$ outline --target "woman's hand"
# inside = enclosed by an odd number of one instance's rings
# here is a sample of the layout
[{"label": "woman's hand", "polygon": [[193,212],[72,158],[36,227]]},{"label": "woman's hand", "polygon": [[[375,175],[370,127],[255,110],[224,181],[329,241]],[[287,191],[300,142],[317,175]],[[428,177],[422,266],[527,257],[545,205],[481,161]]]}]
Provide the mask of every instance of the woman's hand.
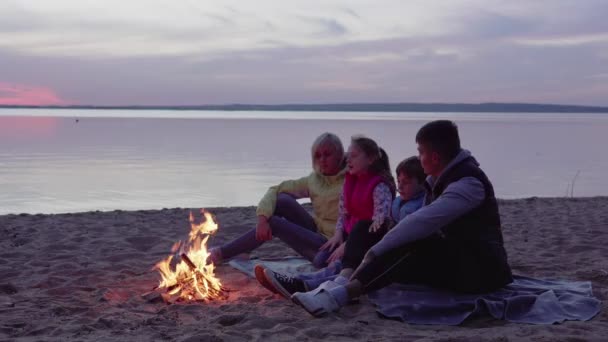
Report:
[{"label": "woman's hand", "polygon": [[341,243],[339,247],[337,247],[327,260],[327,263],[328,265],[335,261],[340,260],[341,260],[344,254],[345,248],[346,243],[344,242],[342,243]]},{"label": "woman's hand", "polygon": [[258,222],[256,228],[256,240],[261,241],[267,241],[272,240],[273,236],[272,235],[272,230],[270,226],[269,225],[268,220],[265,216],[261,215],[259,216],[258,217]]},{"label": "woman's hand", "polygon": [[342,244],[343,240],[343,234],[342,230],[337,229],[339,230],[336,230],[333,236],[324,244],[319,248],[320,251],[325,250],[331,251],[333,250],[341,244]]}]

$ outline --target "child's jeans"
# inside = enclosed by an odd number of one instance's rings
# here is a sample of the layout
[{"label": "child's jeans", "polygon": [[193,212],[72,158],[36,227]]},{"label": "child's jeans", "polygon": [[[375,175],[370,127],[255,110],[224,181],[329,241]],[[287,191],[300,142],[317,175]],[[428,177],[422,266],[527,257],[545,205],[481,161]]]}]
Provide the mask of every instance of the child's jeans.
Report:
[{"label": "child's jeans", "polygon": [[344,255],[341,261],[337,261],[326,267],[316,272],[297,275],[297,278],[303,280],[307,289],[312,290],[316,288],[321,284],[326,281],[335,279],[342,269],[349,268],[354,270],[360,265],[369,249],[375,244],[380,241],[387,231],[387,227],[383,226],[380,230],[371,233],[368,228],[372,225],[372,220],[361,220],[356,223],[350,233],[347,237]]}]

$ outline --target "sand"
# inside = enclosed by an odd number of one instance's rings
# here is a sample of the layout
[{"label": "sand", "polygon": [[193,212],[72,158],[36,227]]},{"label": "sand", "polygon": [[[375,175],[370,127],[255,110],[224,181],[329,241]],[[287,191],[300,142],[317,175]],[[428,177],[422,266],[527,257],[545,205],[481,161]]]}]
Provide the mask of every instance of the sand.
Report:
[{"label": "sand", "polygon": [[[187,218],[189,209],[169,209],[145,211],[119,211],[48,215],[0,215],[0,341],[154,341],[158,340],[185,341],[330,340],[363,340],[526,341],[571,341],[606,340],[608,333],[608,311],[605,303],[608,293],[608,197],[591,198],[536,198],[500,201],[507,250],[515,273],[534,277],[592,281],[595,295],[604,302],[602,312],[589,322],[567,322],[556,325],[538,325],[518,324],[487,318],[472,319],[457,327],[412,325],[380,318],[366,298],[361,304],[345,308],[337,315],[319,319],[313,318],[300,308],[261,287],[257,282],[227,265],[220,266],[216,272],[230,292],[227,300],[210,303],[175,304],[148,301],[140,296],[158,284],[158,274],[150,268],[168,253],[174,241],[185,239],[189,229]],[[220,229],[211,244],[226,242],[255,223],[253,207],[208,208],[218,219]],[[253,252],[252,256],[275,257],[294,254],[283,244],[276,240]]]}]

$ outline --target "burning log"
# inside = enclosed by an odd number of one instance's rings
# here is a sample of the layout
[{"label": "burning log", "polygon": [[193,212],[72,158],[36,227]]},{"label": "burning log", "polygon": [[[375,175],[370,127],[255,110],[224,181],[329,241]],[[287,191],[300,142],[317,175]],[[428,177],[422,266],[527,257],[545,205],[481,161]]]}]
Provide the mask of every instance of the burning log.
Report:
[{"label": "burning log", "polygon": [[[226,299],[228,291],[214,275],[214,265],[206,262],[209,255],[206,246],[209,236],[217,231],[218,227],[212,218],[211,214],[201,211],[205,217],[205,222],[196,225],[191,212],[189,218],[191,229],[188,241],[184,244],[180,242],[174,244],[172,251],[174,253],[155,265],[161,275],[161,283],[154,289],[166,303],[173,303],[177,301],[207,301],[215,299]],[[175,254],[180,256],[180,262],[176,264],[174,268],[170,266]],[[148,293],[143,295],[145,299],[150,301],[147,297],[153,299],[158,297]]]},{"label": "burning log", "polygon": [[153,303],[164,301],[164,299],[162,296],[162,294],[154,289],[154,290],[147,292],[141,295],[142,298],[148,302]]},{"label": "burning log", "polygon": [[196,266],[185,253],[183,253],[180,255],[182,260],[189,266],[190,270],[194,272],[197,271]]},{"label": "burning log", "polygon": [[166,287],[160,286],[155,287],[153,290],[142,295],[142,298],[149,302],[157,302],[161,300],[169,305],[179,301],[188,301],[192,300],[199,301],[209,301],[215,299],[227,299],[229,290],[225,288],[218,282],[217,286],[209,285],[209,276],[199,269],[186,253],[180,253],[181,260],[188,268],[190,275],[186,278],[178,278],[176,283]]}]

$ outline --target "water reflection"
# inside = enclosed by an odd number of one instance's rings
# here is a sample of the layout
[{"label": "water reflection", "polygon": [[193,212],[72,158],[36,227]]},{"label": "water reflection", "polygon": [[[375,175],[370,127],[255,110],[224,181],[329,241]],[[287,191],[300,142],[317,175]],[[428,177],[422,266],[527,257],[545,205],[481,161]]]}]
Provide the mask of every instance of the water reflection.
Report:
[{"label": "water reflection", "polygon": [[[95,118],[80,114],[78,124],[70,117],[0,117],[0,213],[37,212],[68,212],[96,210],[255,205],[266,188],[284,179],[301,177],[310,172],[310,145],[315,137],[325,131],[335,132],[347,145],[351,135],[362,133],[375,139],[387,150],[393,167],[403,158],[416,154],[415,133],[426,120],[366,120],[194,119],[116,118]],[[464,147],[471,150],[494,182],[498,196],[504,198],[535,196],[563,196],[574,175],[580,170],[574,191],[575,196],[608,195],[608,183],[601,180],[608,169],[608,160],[600,157],[608,140],[603,134],[608,128],[608,118],[594,117],[588,120],[577,117],[571,121],[544,119],[515,121],[510,115],[493,114],[491,120],[456,120],[460,128]]]},{"label": "water reflection", "polygon": [[54,117],[0,117],[0,141],[5,142],[34,140],[45,139],[53,136],[57,133],[58,121],[61,119]]}]

